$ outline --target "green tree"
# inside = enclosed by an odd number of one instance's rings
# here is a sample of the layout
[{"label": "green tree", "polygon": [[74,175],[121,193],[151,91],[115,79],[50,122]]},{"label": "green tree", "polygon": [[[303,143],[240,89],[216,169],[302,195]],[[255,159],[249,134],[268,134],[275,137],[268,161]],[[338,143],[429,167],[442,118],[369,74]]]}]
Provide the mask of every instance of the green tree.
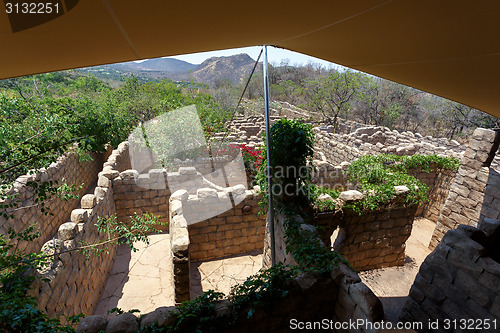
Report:
[{"label": "green tree", "polygon": [[306,100],[307,106],[313,110],[322,114],[328,122],[336,127],[338,123],[338,118],[341,113],[347,114],[353,101],[360,96],[361,92],[360,88],[362,84],[366,79],[366,75],[349,70],[343,71],[333,71],[328,75],[313,79],[305,79],[303,87],[301,91]]}]

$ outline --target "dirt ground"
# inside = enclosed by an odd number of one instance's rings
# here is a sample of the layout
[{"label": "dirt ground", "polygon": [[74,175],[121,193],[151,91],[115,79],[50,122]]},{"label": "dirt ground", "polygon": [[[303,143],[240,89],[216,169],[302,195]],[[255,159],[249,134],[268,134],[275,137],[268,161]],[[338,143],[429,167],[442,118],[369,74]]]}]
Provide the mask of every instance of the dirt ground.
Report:
[{"label": "dirt ground", "polygon": [[405,299],[408,295],[410,289],[418,272],[420,265],[431,251],[427,248],[435,226],[435,222],[422,218],[414,220],[411,236],[406,243],[406,258],[404,266],[372,270],[362,272],[358,273],[362,280],[375,294],[382,302],[387,319],[395,323],[404,304]]}]

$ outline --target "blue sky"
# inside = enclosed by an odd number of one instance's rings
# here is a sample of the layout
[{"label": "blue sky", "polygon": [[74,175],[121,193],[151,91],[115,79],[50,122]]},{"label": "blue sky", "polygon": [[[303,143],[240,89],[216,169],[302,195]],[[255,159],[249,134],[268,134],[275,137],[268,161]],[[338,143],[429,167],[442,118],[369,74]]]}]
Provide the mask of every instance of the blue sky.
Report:
[{"label": "blue sky", "polygon": [[[268,47],[268,59],[271,64],[280,64],[282,60],[287,59],[290,65],[304,65],[310,63],[317,63],[327,68],[333,67],[335,68],[340,66],[320,59],[284,49],[280,49],[273,47]],[[246,53],[255,60],[256,60],[262,47],[260,46],[253,47],[249,47],[230,49],[198,53],[175,56],[169,57],[182,60],[195,64],[199,64],[211,57],[229,56],[235,54]]]}]

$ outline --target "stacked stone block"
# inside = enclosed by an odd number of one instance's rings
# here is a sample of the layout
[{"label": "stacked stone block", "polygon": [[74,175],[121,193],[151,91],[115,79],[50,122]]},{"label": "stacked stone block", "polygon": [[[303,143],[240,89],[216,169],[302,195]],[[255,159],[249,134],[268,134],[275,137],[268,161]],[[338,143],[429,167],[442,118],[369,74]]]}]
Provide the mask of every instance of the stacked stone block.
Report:
[{"label": "stacked stone block", "polygon": [[345,233],[345,239],[342,245],[338,249],[355,269],[360,271],[393,266],[403,266],[405,258],[405,244],[410,235],[412,230],[412,226],[416,211],[416,207],[403,207],[399,208],[382,210],[366,213],[362,215],[351,211],[344,211],[344,223],[340,225],[341,231]]},{"label": "stacked stone block", "polygon": [[[140,175],[136,170],[126,170],[120,173],[119,176],[113,179],[114,197],[117,213],[118,220],[124,222],[129,222],[131,216],[137,214],[150,213],[159,218],[159,222],[165,223],[168,222],[168,199],[171,194],[165,184],[164,170],[152,169],[149,173]],[[168,231],[168,224],[159,228]]]},{"label": "stacked stone block", "polygon": [[[491,325],[500,320],[500,293],[498,287],[500,283],[500,263],[491,257],[492,253],[480,243],[496,233],[495,243],[498,241],[498,233],[500,226],[500,220],[489,221],[481,226],[482,231],[471,226],[461,225],[456,229],[448,231],[435,249],[423,262],[405,304],[400,316],[400,321],[411,322],[420,322],[424,324],[424,328],[420,332],[464,332],[469,330],[453,326],[454,321],[459,325],[465,323],[473,323],[470,331],[485,332],[497,331],[498,327],[491,326],[488,330],[484,325],[488,320]],[[439,321],[439,329],[429,327],[427,323]],[[445,320],[452,324],[451,329],[445,330]]]},{"label": "stacked stone block", "polygon": [[29,293],[37,297],[38,307],[52,317],[58,317],[64,315],[75,315],[81,313],[91,315],[94,311],[113,265],[116,252],[116,245],[107,245],[109,253],[98,255],[92,254],[87,257],[80,251],[73,251],[75,248],[104,241],[108,235],[100,234],[95,225],[100,217],[110,216],[116,212],[113,196],[113,190],[110,178],[119,173],[117,169],[121,155],[124,151],[126,144],[121,144],[118,149],[113,151],[105,165],[106,171],[99,172],[98,183],[93,192],[85,195],[81,198],[80,207],[71,212],[69,222],[61,224],[53,238],[42,246],[42,252],[54,256],[52,262],[39,271],[42,277],[49,279],[49,283],[38,279]]},{"label": "stacked stone block", "polygon": [[172,276],[174,289],[174,298],[176,303],[181,303],[190,299],[190,241],[187,221],[183,215],[183,206],[186,202],[189,196],[188,192],[185,190],[178,190],[169,199],[170,212],[169,216],[170,222],[171,252],[173,272]]},{"label": "stacked stone block", "polygon": [[460,158],[464,151],[464,147],[454,140],[448,140],[444,138],[435,139],[431,137],[424,137],[417,133],[392,131],[385,127],[377,127],[369,126],[356,129],[355,131],[347,134],[334,134],[331,128],[327,127],[317,127],[313,129],[315,136],[315,158],[319,158],[320,152],[325,156],[327,161],[333,164],[339,164],[344,161],[351,162],[360,157],[369,154],[369,155],[385,153],[399,155],[411,155],[415,154],[432,155],[432,154]]},{"label": "stacked stone block", "polygon": [[[333,269],[329,276],[325,278],[317,290],[320,294],[314,294],[314,298],[308,298],[302,305],[301,310],[309,319],[316,318],[314,314],[322,314],[318,318],[332,320],[333,323],[345,323],[350,321],[365,320],[371,323],[375,323],[384,319],[383,307],[380,301],[352,269],[340,261]],[[284,222],[287,218],[280,213],[276,213],[274,220],[276,262],[288,265],[296,265],[296,261],[291,254],[286,252],[286,240],[284,232]],[[263,260],[263,268],[271,267],[271,256],[270,227],[268,222],[266,228],[265,242]],[[341,329],[333,329],[334,332],[347,332],[351,333],[366,332],[377,332],[367,327],[350,328]],[[304,276],[299,278],[303,284],[313,286],[318,283],[313,276]],[[282,304],[286,306],[280,314],[275,317],[279,319],[288,318],[289,305]],[[312,226],[306,223],[299,215],[295,219],[302,222],[300,228],[311,230]],[[296,295],[287,301],[294,305]],[[288,331],[290,327],[285,325],[281,330]],[[272,321],[273,319],[266,316],[264,321]],[[304,308],[303,304],[308,304]]]},{"label": "stacked stone block", "polygon": [[[60,181],[65,178],[67,185],[83,186],[74,194],[81,195],[87,193],[88,189],[94,184],[98,173],[101,169],[104,162],[110,153],[110,149],[105,153],[99,154],[91,153],[90,155],[93,160],[89,162],[81,162],[76,154],[69,152],[60,157],[47,168],[39,170],[34,174],[20,176],[14,181],[13,186],[7,193],[14,195],[19,199],[21,203],[12,208],[8,208],[7,212],[13,215],[13,219],[6,219],[0,215],[0,233],[6,235],[10,226],[17,232],[21,232],[25,230],[30,226],[36,223],[35,227],[40,232],[40,236],[36,239],[30,242],[21,242],[19,246],[29,252],[39,251],[42,245],[52,237],[57,231],[60,225],[68,219],[71,212],[79,203],[79,199],[63,200],[55,197],[45,203],[45,207],[54,215],[45,215],[38,204],[34,202],[33,191],[26,183],[30,181]],[[9,200],[3,203],[8,204]]]},{"label": "stacked stone block", "polygon": [[264,227],[264,216],[258,214],[259,209],[258,205],[259,197],[255,190],[249,191],[245,190],[244,186],[240,185],[220,191],[210,188],[198,188],[196,195],[190,195],[187,190],[179,190],[173,193],[169,200],[169,215],[173,265],[174,269],[173,280],[176,302],[181,302],[189,299],[189,265],[191,260],[195,261],[216,259],[263,249]]},{"label": "stacked stone block", "polygon": [[[359,330],[335,330],[335,323],[339,324],[351,320],[364,319],[374,322],[382,320],[381,312],[382,308],[377,298],[356,277],[355,273],[343,266],[329,276],[323,277],[308,274],[297,277],[287,283],[285,288],[287,292],[285,296],[275,296],[254,307],[252,318],[247,316],[248,310],[244,309],[237,318],[234,325],[225,328],[220,332],[229,333],[247,333],[288,332],[292,328],[291,323],[302,322],[323,322],[327,320],[330,326],[330,320],[334,332],[374,332],[363,328]],[[139,318],[129,313],[125,313],[109,319],[102,316],[91,316],[83,319],[76,332],[126,332],[148,331],[147,326],[155,324],[158,328],[163,328],[173,323],[172,313],[177,309],[173,307],[162,307]],[[215,303],[215,320],[229,322],[233,316],[233,310],[232,303],[226,299]],[[206,326],[201,328],[208,331],[209,321]]]},{"label": "stacked stone block", "polygon": [[500,218],[500,172],[490,167],[490,163],[494,158],[497,151],[500,140],[500,132],[496,131],[478,128],[474,132],[462,159],[460,167],[452,185],[440,215],[429,246],[431,249],[435,248],[444,235],[447,231],[455,228],[460,224],[476,226],[481,224],[484,218],[491,218],[496,219]]},{"label": "stacked stone block", "polygon": [[190,251],[191,261],[203,261],[256,251],[262,251],[264,243],[265,223],[265,215],[258,215],[260,210],[258,204],[260,197],[253,191],[247,191],[246,198],[236,205],[218,215],[201,222],[188,225],[189,234],[191,246]]}]

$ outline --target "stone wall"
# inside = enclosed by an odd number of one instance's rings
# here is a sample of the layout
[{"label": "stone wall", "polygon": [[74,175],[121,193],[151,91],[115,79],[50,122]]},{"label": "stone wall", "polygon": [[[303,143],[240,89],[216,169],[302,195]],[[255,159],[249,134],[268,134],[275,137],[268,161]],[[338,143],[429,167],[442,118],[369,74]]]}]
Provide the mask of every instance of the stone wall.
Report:
[{"label": "stone wall", "polygon": [[491,162],[495,156],[500,142],[500,131],[487,130],[478,128],[474,132],[472,136],[462,159],[460,167],[448,194],[440,215],[429,246],[432,250],[437,245],[447,231],[456,228],[457,225],[462,224],[475,226],[480,225],[485,218],[491,218],[496,219],[500,218],[500,172],[490,167]]},{"label": "stone wall", "polygon": [[[346,326],[350,320],[362,319],[374,322],[381,320],[382,308],[379,301],[359,279],[356,274],[344,266],[328,276],[321,277],[309,274],[300,276],[289,281],[286,286],[287,294],[281,297],[277,296],[255,307],[251,318],[247,317],[248,310],[244,309],[237,317],[233,326],[229,326],[233,318],[232,303],[226,300],[215,303],[216,316],[213,321],[205,322],[207,326],[219,320],[229,327],[218,329],[223,333],[246,333],[289,332],[299,323],[310,322],[323,323],[327,320],[333,332],[376,332],[363,327],[358,330],[336,329],[342,325]],[[84,318],[77,329],[77,333],[90,332],[112,332],[135,333],[140,329],[146,331],[146,326],[153,325],[160,327],[165,327],[173,324],[172,315],[176,307],[163,307],[138,318],[129,312],[110,319],[100,316],[92,316]]]},{"label": "stone wall", "polygon": [[435,165],[431,163],[430,168],[435,171],[428,172],[424,172],[420,169],[412,169],[408,170],[408,174],[412,175],[422,183],[428,186],[429,191],[428,192],[429,201],[420,205],[417,210],[416,215],[417,216],[426,218],[436,223],[437,222],[441,211],[449,192],[457,171],[455,170],[450,170],[440,169]]},{"label": "stone wall", "polygon": [[255,190],[245,190],[243,184],[220,191],[210,188],[199,188],[193,196],[186,190],[179,190],[173,193],[169,200],[170,212],[170,228],[173,268],[173,278],[176,303],[188,300],[190,296],[189,267],[191,260],[195,261],[216,259],[257,250],[262,250],[264,245],[264,216],[258,215],[259,209],[258,205],[259,197]]},{"label": "stone wall", "polygon": [[[193,224],[188,223],[188,227],[190,242],[190,256],[192,261],[202,261],[209,260],[256,251],[262,251],[264,242],[265,226],[265,215],[258,215],[260,208],[258,204],[261,197],[253,191],[248,191],[247,197],[238,204],[223,213],[204,221]],[[212,193],[216,190],[210,189]],[[198,201],[200,196],[198,193]]]},{"label": "stone wall", "polygon": [[[323,304],[321,300],[327,300],[321,308],[321,319],[330,319],[334,322],[345,323],[350,321],[363,320],[373,323],[383,320],[384,316],[382,304],[372,291],[362,282],[357,273],[340,261],[333,269],[332,273],[324,280],[329,282],[322,286],[318,291],[322,294],[317,296],[319,301],[317,304],[315,298],[310,298],[307,306],[303,306],[302,310],[310,319],[319,317],[313,317],[314,313],[309,313],[309,305],[317,306]],[[276,262],[282,263],[286,265],[297,265],[292,255],[286,252],[286,247],[284,229],[284,223],[286,219],[282,214],[276,212],[274,220],[275,242],[275,250]],[[270,227],[267,223],[266,231],[263,261],[263,268],[271,267],[270,231]],[[333,329],[334,332],[347,332],[351,333],[366,332],[376,332],[365,327],[359,327],[356,329]],[[303,222],[301,228],[311,230],[312,226],[304,222],[302,218],[297,215],[296,219]],[[281,315],[287,317],[288,315],[285,309]],[[266,316],[265,320],[273,321],[274,320]],[[289,300],[293,305],[294,299]],[[282,331],[289,331],[285,329]]]},{"label": "stone wall", "polygon": [[[164,169],[150,169],[146,174],[140,174],[135,170],[126,170],[120,173],[113,181],[118,220],[127,222],[134,213],[141,214],[147,212],[151,213],[160,218],[160,222],[168,222],[168,201],[172,191],[184,189],[190,194],[196,194],[198,189],[206,187],[221,191],[226,185],[226,180],[230,185],[241,184],[246,184],[247,180],[243,165],[225,158],[215,159],[219,167],[218,171],[210,173],[204,175],[193,166],[185,166],[179,167],[177,172],[168,172]],[[198,206],[189,212],[207,213],[211,217],[216,215],[207,207]],[[205,220],[209,216],[198,216],[198,221]],[[197,167],[207,164],[196,163]],[[222,168],[226,169],[223,175]]]},{"label": "stone wall", "polygon": [[[314,223],[320,227],[319,236],[327,246],[331,246],[343,255],[356,270],[366,270],[394,266],[403,266],[405,258],[405,244],[411,233],[413,222],[417,208],[416,206],[405,207],[404,203],[407,190],[406,186],[400,186],[395,188],[397,194],[392,203],[387,203],[387,207],[375,211],[365,212],[361,215],[347,208],[342,208],[345,204],[362,199],[364,194],[355,190],[343,191],[336,201],[336,211],[316,212]],[[335,244],[331,244],[331,235],[338,229],[338,234]],[[323,200],[330,200],[325,197]]]},{"label": "stone wall", "polygon": [[108,245],[109,253],[97,255],[91,253],[87,258],[81,251],[71,251],[78,247],[103,241],[106,236],[99,233],[95,225],[99,217],[109,216],[115,213],[112,183],[108,177],[118,174],[116,167],[119,167],[127,144],[121,144],[118,149],[113,151],[105,165],[106,172],[100,172],[97,185],[93,191],[83,196],[80,202],[80,208],[74,209],[70,215],[70,221],[61,224],[53,238],[42,246],[42,252],[48,255],[56,254],[51,263],[39,270],[39,274],[50,282],[42,282],[39,278],[29,293],[37,297],[38,307],[52,317],[58,317],[64,315],[75,315],[81,313],[91,315],[94,311],[113,265],[116,252],[116,246]]},{"label": "stone wall", "polygon": [[[424,217],[434,222],[437,222],[439,215],[447,197],[457,171],[441,169],[431,163],[430,167],[433,171],[429,172],[425,172],[420,169],[409,169],[407,173],[413,176],[429,188],[428,197],[429,195],[429,201],[420,205],[417,210],[416,216]],[[345,161],[338,165],[333,165],[327,161],[323,154],[319,155],[322,160],[313,160],[314,167],[312,175],[312,182],[317,185],[330,189],[341,190],[353,190],[358,189],[357,184],[350,183],[348,180],[348,170],[351,163]]]},{"label": "stone wall", "polygon": [[[61,181],[64,177],[68,185],[82,185],[82,188],[75,193],[81,196],[86,193],[95,184],[98,172],[102,169],[103,164],[110,153],[110,149],[108,152],[100,154],[91,153],[92,162],[80,162],[78,156],[73,153],[67,153],[57,159],[57,161],[50,164],[48,168],[39,170],[36,174],[19,176],[14,182],[13,187],[6,194],[14,194],[21,203],[12,208],[7,211],[15,217],[7,220],[2,216],[0,216],[0,233],[6,235],[10,226],[17,232],[26,230],[30,226],[36,223],[36,227],[40,232],[40,236],[36,239],[30,242],[22,242],[19,248],[24,248],[28,252],[35,252],[40,250],[41,246],[53,236],[57,231],[60,225],[69,219],[71,211],[78,206],[79,200],[75,199],[66,201],[55,197],[46,202],[45,207],[54,215],[46,215],[42,213],[40,205],[34,202],[33,197],[33,190],[25,184],[29,181],[39,180],[44,182],[51,181]],[[2,204],[9,204],[8,200]]]},{"label": "stone wall", "polygon": [[[484,325],[488,320],[491,325],[498,324],[500,317],[500,273],[499,252],[500,220],[485,219],[479,230],[471,226],[461,225],[456,229],[448,231],[432,253],[423,261],[400,316],[400,321],[409,322],[420,322],[424,324],[424,328],[418,332],[460,332],[469,330],[452,329],[446,330],[444,325],[446,320],[453,325],[454,320],[460,325],[466,321],[472,331],[490,332],[497,331],[498,326],[488,328]],[[430,321],[439,323],[439,328],[427,326]]]},{"label": "stone wall", "polygon": [[344,256],[355,269],[359,271],[394,266],[403,266],[405,258],[405,244],[411,233],[416,210],[416,207],[403,207],[393,209],[376,211],[360,215],[354,212],[344,210],[343,223],[339,225],[341,234],[345,237],[342,243],[333,248],[343,254]]},{"label": "stone wall", "polygon": [[411,155],[416,154],[429,155],[433,154],[459,158],[461,157],[464,151],[464,147],[454,140],[448,140],[444,138],[435,139],[431,137],[424,137],[417,133],[392,131],[385,127],[377,127],[369,126],[356,129],[354,132],[347,134],[334,134],[332,129],[328,127],[316,127],[313,129],[315,136],[315,159],[321,159],[319,154],[322,153],[328,162],[337,165],[345,161],[351,162],[360,157],[369,154],[371,155],[384,153],[400,155]]}]

